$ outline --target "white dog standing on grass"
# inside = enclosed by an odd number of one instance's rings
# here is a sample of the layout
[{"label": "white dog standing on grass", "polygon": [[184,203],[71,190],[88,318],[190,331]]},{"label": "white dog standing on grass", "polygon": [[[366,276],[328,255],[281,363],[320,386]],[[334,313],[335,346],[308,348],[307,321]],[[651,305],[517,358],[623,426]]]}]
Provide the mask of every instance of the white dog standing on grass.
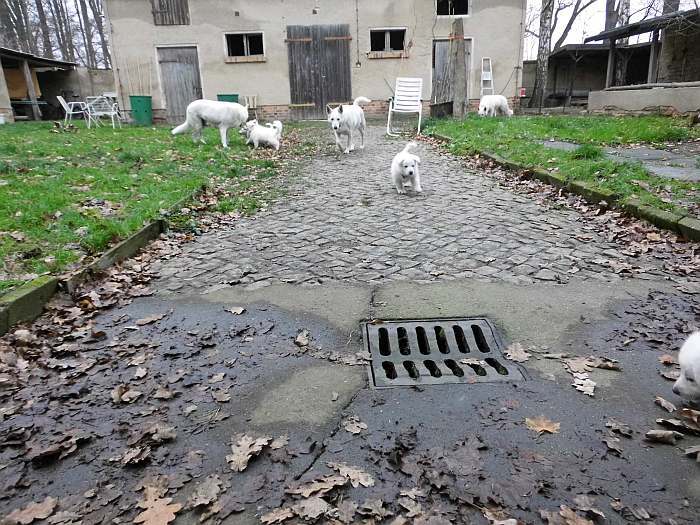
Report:
[{"label": "white dog standing on grass", "polygon": [[261,145],[267,145],[279,151],[280,146],[280,141],[281,131],[274,127],[270,126],[263,126],[258,123],[257,119],[245,123],[245,127],[247,138],[246,144],[252,144],[256,150]]},{"label": "white dog standing on grass", "polygon": [[513,111],[509,107],[507,99],[502,95],[483,95],[480,101],[478,113],[481,116],[489,116],[494,117],[501,114],[509,117],[513,115]]},{"label": "white dog standing on grass", "polygon": [[681,368],[680,375],[674,384],[673,388],[673,392],[682,397],[692,402],[700,403],[700,332],[694,332],[686,341],[681,348],[678,359]]},{"label": "white dog standing on grass", "polygon": [[[334,133],[336,144],[341,152],[346,154],[355,149],[353,138],[353,133],[358,132],[361,137],[361,142],[360,149],[364,149],[364,138],[366,127],[366,122],[364,112],[360,105],[362,103],[369,103],[372,101],[365,97],[359,97],[354,100],[353,105],[341,105],[333,109],[327,106],[328,120]],[[343,135],[347,135],[347,145],[344,150],[339,138]]]},{"label": "white dog standing on grass", "polygon": [[202,134],[202,129],[205,123],[219,128],[222,146],[228,149],[227,132],[229,128],[238,128],[246,122],[248,118],[248,111],[247,107],[237,103],[201,99],[191,102],[188,106],[186,112],[186,121],[182,124],[173,129],[171,133],[175,135],[191,130],[194,142],[199,141],[203,143]]},{"label": "white dog standing on grass", "polygon": [[417,155],[410,153],[410,150],[418,146],[415,142],[409,142],[402,151],[397,154],[393,159],[391,165],[391,173],[394,184],[398,193],[401,194],[406,194],[405,184],[410,184],[413,190],[418,193],[422,192],[420,180],[419,169],[420,159]]}]

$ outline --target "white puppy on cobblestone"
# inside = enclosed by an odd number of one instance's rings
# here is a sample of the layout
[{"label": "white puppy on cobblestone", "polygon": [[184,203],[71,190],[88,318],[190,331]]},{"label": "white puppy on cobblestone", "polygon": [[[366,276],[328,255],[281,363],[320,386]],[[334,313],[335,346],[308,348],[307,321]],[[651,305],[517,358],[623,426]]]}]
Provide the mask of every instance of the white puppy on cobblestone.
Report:
[{"label": "white puppy on cobblestone", "polygon": [[680,375],[674,384],[673,388],[673,392],[682,397],[692,402],[696,403],[700,402],[700,332],[694,332],[686,341],[681,348],[678,359],[681,368]]},{"label": "white puppy on cobblestone", "polygon": [[417,147],[416,142],[409,142],[402,151],[397,154],[393,159],[391,165],[391,173],[394,184],[398,193],[401,194],[406,194],[405,185],[409,184],[415,192],[422,192],[420,180],[419,169],[420,159],[417,155],[410,153],[411,149]]}]

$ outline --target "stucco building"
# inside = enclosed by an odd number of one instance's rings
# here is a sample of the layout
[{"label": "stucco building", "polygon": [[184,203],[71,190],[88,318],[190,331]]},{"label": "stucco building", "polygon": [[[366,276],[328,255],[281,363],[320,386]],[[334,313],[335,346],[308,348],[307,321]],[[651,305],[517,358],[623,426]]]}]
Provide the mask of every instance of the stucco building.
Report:
[{"label": "stucco building", "polygon": [[345,102],[363,94],[373,100],[368,112],[384,113],[396,76],[423,77],[423,96],[426,106],[431,100],[433,82],[441,80],[448,56],[452,23],[456,16],[463,19],[467,51],[468,98],[473,101],[480,97],[481,57],[491,57],[496,92],[515,98],[521,81],[522,35],[526,0],[112,0],[105,0],[110,25],[115,79],[122,107],[129,109],[129,95],[151,95],[155,119],[182,120],[187,102],[200,97],[211,99],[230,93],[255,98],[262,118],[324,118],[326,104]]}]

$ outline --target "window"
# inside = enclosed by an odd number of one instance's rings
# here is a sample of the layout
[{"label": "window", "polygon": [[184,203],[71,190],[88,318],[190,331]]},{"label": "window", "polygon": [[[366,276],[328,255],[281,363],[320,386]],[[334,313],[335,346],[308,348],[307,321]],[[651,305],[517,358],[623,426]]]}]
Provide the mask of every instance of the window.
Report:
[{"label": "window", "polygon": [[264,54],[263,43],[263,33],[246,33],[244,34],[227,34],[226,39],[227,57],[248,57],[263,56]]},{"label": "window", "polygon": [[151,0],[153,18],[155,25],[190,25],[190,20],[188,0]]},{"label": "window", "polygon": [[469,0],[437,0],[437,15],[442,16],[465,15],[469,15]]},{"label": "window", "polygon": [[370,30],[370,44],[372,52],[381,52],[404,51],[406,29],[381,29],[379,30]]}]

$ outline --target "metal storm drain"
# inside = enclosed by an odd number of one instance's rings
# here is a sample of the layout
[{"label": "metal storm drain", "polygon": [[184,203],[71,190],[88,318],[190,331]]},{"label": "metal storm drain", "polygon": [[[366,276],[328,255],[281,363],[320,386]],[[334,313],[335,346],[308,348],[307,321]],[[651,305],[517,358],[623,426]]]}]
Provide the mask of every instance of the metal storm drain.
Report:
[{"label": "metal storm drain", "polygon": [[376,388],[456,383],[498,382],[524,380],[523,375],[515,365],[504,358],[493,328],[488,320],[480,318],[387,321],[380,323],[364,323],[366,348],[371,354],[371,379]]}]

